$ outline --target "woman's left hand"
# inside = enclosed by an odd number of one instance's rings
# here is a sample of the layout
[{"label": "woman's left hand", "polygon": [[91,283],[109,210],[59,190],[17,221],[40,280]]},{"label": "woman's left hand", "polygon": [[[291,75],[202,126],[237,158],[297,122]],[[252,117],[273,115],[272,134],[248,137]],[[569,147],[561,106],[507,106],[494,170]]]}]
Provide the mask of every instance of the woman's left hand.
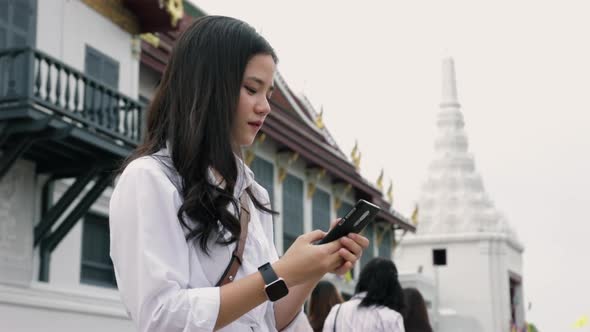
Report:
[{"label": "woman's left hand", "polygon": [[[343,262],[341,266],[340,266],[332,272],[339,275],[343,275],[344,274],[353,268],[356,262],[362,255],[362,251],[367,248],[369,244],[369,240],[365,237],[359,234],[353,233],[349,233],[348,235],[343,237],[338,240],[342,246],[339,250],[339,255],[343,258]],[[334,225],[341,219],[336,219],[332,224]]]}]

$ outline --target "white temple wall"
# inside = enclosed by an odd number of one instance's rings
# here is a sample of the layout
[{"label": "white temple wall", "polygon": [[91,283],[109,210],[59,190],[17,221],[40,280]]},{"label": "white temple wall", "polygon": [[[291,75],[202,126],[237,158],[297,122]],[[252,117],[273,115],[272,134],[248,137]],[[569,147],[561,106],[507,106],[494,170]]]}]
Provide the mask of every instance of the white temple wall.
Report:
[{"label": "white temple wall", "polygon": [[[417,271],[421,268],[423,276],[434,281],[435,299],[438,285],[438,306],[441,313],[439,331],[460,331],[471,328],[486,332],[509,331],[510,311],[509,271],[519,271],[520,254],[504,240],[494,236],[482,236],[478,237],[474,236],[464,236],[463,241],[459,240],[460,236],[453,236],[447,240],[431,237],[427,240],[414,237],[404,240],[395,254],[395,260],[400,271]],[[438,267],[438,275],[432,264],[432,249],[447,249],[447,265]],[[517,323],[524,321],[524,315],[519,313]],[[522,304],[517,311],[524,313]]]}]

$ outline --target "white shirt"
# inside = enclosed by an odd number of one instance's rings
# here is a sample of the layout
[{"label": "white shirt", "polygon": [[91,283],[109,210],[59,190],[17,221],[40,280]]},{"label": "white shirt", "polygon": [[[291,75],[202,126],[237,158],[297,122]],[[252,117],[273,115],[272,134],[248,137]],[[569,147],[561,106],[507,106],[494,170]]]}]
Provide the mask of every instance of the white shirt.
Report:
[{"label": "white shirt", "polygon": [[[186,332],[201,331],[212,331],[217,320],[220,306],[220,288],[215,286],[228,264],[236,244],[220,245],[211,237],[208,244],[209,255],[205,254],[195,242],[185,240],[186,231],[179,223],[177,213],[183,199],[172,181],[180,181],[178,173],[165,167],[154,156],[140,158],[130,163],[120,177],[111,197],[110,210],[111,257],[114,264],[117,282],[122,300],[139,331],[182,331]],[[271,215],[260,211],[248,200],[251,214],[242,264],[235,277],[239,279],[256,272],[258,267],[267,262],[275,262],[278,258],[273,239],[273,223]],[[275,331],[275,317],[272,302],[266,301],[219,331]],[[236,198],[240,196],[249,185],[260,202],[270,202],[266,190],[255,182],[252,171],[237,158],[239,173],[234,192]],[[155,154],[167,156],[166,149]],[[285,330],[290,331],[294,327],[290,326]]]},{"label": "white shirt", "polygon": [[[324,323],[323,332],[342,332],[371,331],[405,332],[402,316],[396,311],[384,306],[358,307],[366,293],[363,292],[356,295],[348,301],[341,304],[333,306]],[[340,310],[336,318],[336,313],[340,306]],[[333,328],[336,319],[336,329]]]}]

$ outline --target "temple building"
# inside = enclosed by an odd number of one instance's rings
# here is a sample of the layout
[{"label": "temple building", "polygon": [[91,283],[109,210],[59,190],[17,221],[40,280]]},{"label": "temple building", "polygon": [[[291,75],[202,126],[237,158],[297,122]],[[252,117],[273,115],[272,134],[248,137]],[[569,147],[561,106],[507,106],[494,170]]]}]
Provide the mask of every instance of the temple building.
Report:
[{"label": "temple building", "polygon": [[434,157],[428,168],[428,175],[423,185],[418,205],[417,233],[405,235],[394,255],[399,270],[409,272],[411,276],[421,275],[421,278],[411,278],[407,285],[413,280],[423,280],[415,285],[419,288],[423,287],[429,301],[434,330],[444,332],[475,331],[487,332],[510,331],[513,325],[521,329],[525,323],[523,297],[522,255],[524,248],[506,219],[495,207],[484,188],[482,179],[476,170],[473,155],[469,152],[464,120],[458,100],[453,59],[448,58],[443,61],[442,101],[437,117],[438,136],[434,145]]}]

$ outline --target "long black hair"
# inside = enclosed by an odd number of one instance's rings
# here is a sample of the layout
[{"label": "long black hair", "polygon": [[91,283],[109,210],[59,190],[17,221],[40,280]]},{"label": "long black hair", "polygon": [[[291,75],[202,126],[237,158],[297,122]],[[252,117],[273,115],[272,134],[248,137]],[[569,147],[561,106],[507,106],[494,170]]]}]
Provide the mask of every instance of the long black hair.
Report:
[{"label": "long black hair", "polygon": [[402,289],[398,279],[398,272],[396,266],[390,259],[378,258],[373,259],[367,263],[360,273],[359,280],[356,286],[355,293],[366,292],[366,296],[361,300],[360,307],[381,306],[385,306],[401,314],[403,312],[405,305]]},{"label": "long black hair", "polygon": [[[233,195],[239,170],[232,144],[231,129],[238,103],[245,69],[251,58],[259,54],[271,55],[276,64],[278,60],[270,44],[249,25],[237,19],[219,16],[205,16],[194,21],[182,34],[177,41],[148,111],[145,137],[144,141],[125,162],[123,168],[137,158],[151,155],[168,146],[170,157],[169,163],[180,176],[182,183],[178,186],[183,202],[178,211],[177,216],[180,223],[188,231],[185,239],[198,241],[202,250],[208,253],[207,242],[215,234],[217,243],[228,244],[238,239],[241,231],[239,220],[227,209],[231,203],[238,212],[238,203]],[[248,187],[247,191],[257,209],[270,213],[277,213],[258,200]],[[223,188],[211,182],[208,176],[209,167],[213,169],[223,178]],[[232,235],[228,240],[223,237],[223,230],[229,231]],[[218,227],[217,221],[221,222],[222,230]]]},{"label": "long black hair", "polygon": [[319,282],[313,290],[310,297],[309,304],[309,313],[308,315],[310,324],[314,332],[318,332],[323,330],[325,320],[333,306],[343,302],[343,299],[337,288],[329,281],[324,280]]},{"label": "long black hair", "polygon": [[403,314],[405,330],[407,332],[431,332],[433,331],[429,321],[426,305],[423,297],[417,288],[405,288],[403,291],[406,303],[406,307]]}]

